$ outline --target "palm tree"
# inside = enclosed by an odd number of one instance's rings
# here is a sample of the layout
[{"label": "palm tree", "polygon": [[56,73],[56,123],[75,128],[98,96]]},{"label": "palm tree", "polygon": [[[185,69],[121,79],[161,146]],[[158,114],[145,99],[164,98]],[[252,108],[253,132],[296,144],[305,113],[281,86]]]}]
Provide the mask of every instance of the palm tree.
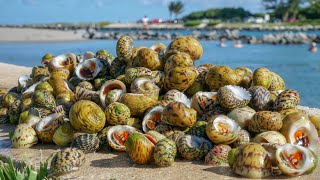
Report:
[{"label": "palm tree", "polygon": [[183,12],[184,4],[180,1],[171,1],[168,5],[168,7],[170,15],[170,19],[172,19],[172,14],[175,14],[176,19],[180,13],[181,14]]}]

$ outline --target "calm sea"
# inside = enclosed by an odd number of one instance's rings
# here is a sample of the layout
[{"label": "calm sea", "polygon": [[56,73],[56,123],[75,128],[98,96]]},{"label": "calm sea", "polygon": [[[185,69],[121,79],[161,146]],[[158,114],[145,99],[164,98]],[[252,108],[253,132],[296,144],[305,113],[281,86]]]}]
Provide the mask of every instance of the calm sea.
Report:
[{"label": "calm sea", "polygon": [[[216,65],[227,65],[233,68],[240,66],[247,66],[253,70],[262,66],[268,68],[282,76],[285,79],[288,89],[294,89],[298,90],[302,98],[300,104],[312,107],[320,107],[320,52],[313,54],[307,51],[308,45],[246,45],[241,49],[236,49],[232,47],[232,42],[228,42],[228,46],[225,48],[219,48],[216,41],[203,41],[204,53],[202,58],[196,62],[197,65],[206,63],[210,63]],[[95,41],[47,43],[0,43],[0,62],[2,62],[26,66],[32,66],[39,65],[41,57],[47,52],[50,52],[56,55],[68,52],[72,52],[79,54],[89,50],[94,52],[100,49],[106,49],[115,55],[115,49],[116,41],[104,40],[97,40]],[[136,46],[140,45],[149,46],[159,41],[135,41],[134,44]],[[160,41],[165,44],[169,44],[169,41]]]}]

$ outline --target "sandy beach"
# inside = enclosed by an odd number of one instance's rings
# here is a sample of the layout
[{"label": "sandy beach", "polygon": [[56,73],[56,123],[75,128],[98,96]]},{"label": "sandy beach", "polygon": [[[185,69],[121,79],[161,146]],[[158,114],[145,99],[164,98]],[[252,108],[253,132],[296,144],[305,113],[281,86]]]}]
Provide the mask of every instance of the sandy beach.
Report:
[{"label": "sandy beach", "polygon": [[67,31],[55,30],[43,29],[23,28],[14,28],[0,27],[0,42],[22,42],[26,41],[41,42],[48,42],[53,41],[51,42],[64,41],[77,41],[86,40],[86,39],[82,37],[83,33],[77,33],[74,31]]},{"label": "sandy beach", "polygon": [[[186,179],[223,179],[227,180],[236,179],[245,179],[233,174],[228,166],[222,166],[216,167],[204,165],[202,161],[195,161],[177,160],[172,167],[163,168],[159,168],[154,165],[137,165],[132,162],[126,153],[122,152],[98,152],[94,153],[86,154],[86,161],[79,171],[74,172],[62,177],[62,179],[112,179]],[[60,147],[52,145],[44,145],[40,143],[28,149],[11,149],[11,141],[9,140],[8,133],[14,129],[14,126],[10,124],[0,124],[0,154],[1,154],[32,163],[38,163],[41,159],[44,160],[52,153],[58,150]],[[17,85],[17,78],[22,74],[31,74],[31,68],[0,63],[0,87],[9,88]],[[303,178],[310,180],[317,179],[320,175],[320,168],[318,167],[312,174],[299,177],[291,178],[297,180]],[[310,109],[303,107],[311,114],[320,115],[319,109]],[[273,179],[281,179],[288,178],[290,177],[279,176]],[[320,154],[318,151],[318,157]]]}]

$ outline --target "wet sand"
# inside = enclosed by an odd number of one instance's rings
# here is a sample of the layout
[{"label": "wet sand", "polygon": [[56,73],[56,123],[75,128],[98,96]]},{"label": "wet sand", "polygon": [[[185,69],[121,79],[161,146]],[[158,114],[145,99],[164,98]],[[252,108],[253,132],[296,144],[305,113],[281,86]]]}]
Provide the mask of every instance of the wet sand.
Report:
[{"label": "wet sand", "polygon": [[[216,167],[204,165],[202,161],[195,161],[177,160],[172,167],[162,168],[157,167],[154,165],[138,165],[133,163],[125,152],[97,152],[86,155],[86,161],[79,171],[73,172],[61,177],[63,179],[92,179],[96,180],[101,179],[177,179],[222,179],[226,180],[239,179],[246,179],[233,174],[228,166],[222,166]],[[40,160],[44,160],[52,153],[58,150],[60,147],[53,145],[38,144],[28,149],[12,149],[8,134],[10,131],[14,130],[14,126],[10,124],[0,124],[0,154],[8,156],[31,163],[39,163]],[[19,75],[31,73],[31,68],[0,63],[0,87],[10,88],[16,86]],[[311,175],[304,175],[300,177],[290,178],[295,180],[302,179],[315,180],[320,178],[320,168],[318,167]],[[306,109],[310,114],[320,115],[320,109],[309,109],[305,107],[301,107]],[[278,176],[275,178],[270,179],[289,179],[289,177],[283,176]],[[318,151],[318,156],[320,156]]]},{"label": "wet sand", "polygon": [[75,33],[75,31],[70,31],[54,30],[44,29],[22,28],[14,28],[0,27],[0,42],[24,42],[28,41],[35,42],[48,42],[69,41],[75,41],[86,40],[86,39],[82,37],[83,33]]}]

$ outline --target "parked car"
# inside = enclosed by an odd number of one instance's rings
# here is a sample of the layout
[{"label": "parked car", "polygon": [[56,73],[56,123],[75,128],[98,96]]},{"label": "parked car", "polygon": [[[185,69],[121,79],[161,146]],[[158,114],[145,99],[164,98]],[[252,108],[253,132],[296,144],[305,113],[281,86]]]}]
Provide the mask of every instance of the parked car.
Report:
[{"label": "parked car", "polygon": [[161,18],[157,19],[155,19],[151,21],[152,24],[156,24],[161,23],[163,22]]}]

